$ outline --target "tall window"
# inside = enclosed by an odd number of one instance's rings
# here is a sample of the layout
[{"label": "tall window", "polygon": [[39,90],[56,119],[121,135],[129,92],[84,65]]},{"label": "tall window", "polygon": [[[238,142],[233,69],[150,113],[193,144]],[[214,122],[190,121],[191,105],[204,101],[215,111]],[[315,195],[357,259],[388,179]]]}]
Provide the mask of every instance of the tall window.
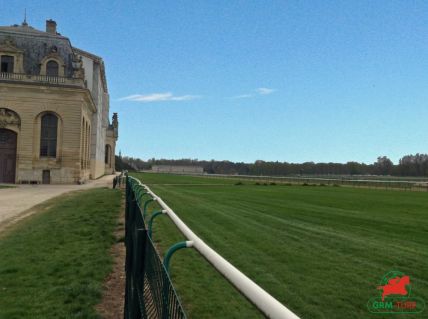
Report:
[{"label": "tall window", "polygon": [[81,169],[85,168],[84,167],[85,145],[85,121],[86,120],[82,119],[82,123],[81,140]]},{"label": "tall window", "polygon": [[14,65],[14,57],[12,56],[3,55],[2,57],[1,55],[1,72],[4,73],[13,73]]},{"label": "tall window", "polygon": [[46,75],[49,76],[58,76],[59,72],[59,66],[57,62],[55,61],[51,60],[47,62],[46,67]]},{"label": "tall window", "polygon": [[110,145],[106,144],[108,145],[105,145],[105,164],[110,164]]},{"label": "tall window", "polygon": [[40,153],[40,157],[56,157],[57,139],[58,118],[54,115],[49,113],[42,116],[41,121],[41,130]]}]

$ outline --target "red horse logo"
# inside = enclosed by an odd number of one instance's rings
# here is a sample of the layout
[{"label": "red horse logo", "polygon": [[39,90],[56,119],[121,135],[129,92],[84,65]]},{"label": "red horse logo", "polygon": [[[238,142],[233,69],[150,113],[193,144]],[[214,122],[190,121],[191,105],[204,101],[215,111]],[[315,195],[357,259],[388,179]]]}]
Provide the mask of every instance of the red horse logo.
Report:
[{"label": "red horse logo", "polygon": [[409,276],[402,276],[401,278],[397,276],[397,277],[390,279],[387,284],[382,286],[378,286],[377,289],[381,289],[383,290],[382,295],[382,301],[384,301],[385,296],[392,295],[402,295],[404,296],[408,294],[408,292],[405,286],[410,284],[410,280]]}]

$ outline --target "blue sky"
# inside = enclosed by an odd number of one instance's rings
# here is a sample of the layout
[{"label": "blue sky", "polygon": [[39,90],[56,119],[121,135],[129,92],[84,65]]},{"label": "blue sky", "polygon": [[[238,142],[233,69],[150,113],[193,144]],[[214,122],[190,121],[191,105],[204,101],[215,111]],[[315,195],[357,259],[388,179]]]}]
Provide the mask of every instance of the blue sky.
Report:
[{"label": "blue sky", "polygon": [[251,162],[257,159],[294,162],[344,162],[353,160],[370,164],[380,155],[386,155],[396,162],[402,155],[428,151],[428,1],[240,1],[230,0],[180,1],[0,1],[1,14],[0,25],[9,25],[22,22],[25,7],[29,24],[43,31],[46,18],[57,20],[58,31],[71,39],[73,45],[102,56],[106,64],[112,112],[119,112],[120,136],[118,147],[123,154],[143,158],[184,158],[213,159]]}]

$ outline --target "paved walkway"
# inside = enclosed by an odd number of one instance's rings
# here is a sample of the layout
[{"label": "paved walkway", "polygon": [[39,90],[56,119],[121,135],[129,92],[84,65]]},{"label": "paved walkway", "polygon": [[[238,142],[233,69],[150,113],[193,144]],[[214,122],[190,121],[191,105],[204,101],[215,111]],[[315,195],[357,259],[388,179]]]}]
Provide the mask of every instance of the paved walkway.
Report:
[{"label": "paved walkway", "polygon": [[0,232],[8,225],[13,223],[33,213],[31,210],[32,207],[45,201],[68,192],[100,187],[112,187],[112,182],[115,175],[108,175],[98,179],[90,181],[82,185],[13,185],[17,187],[9,188],[0,188]]}]

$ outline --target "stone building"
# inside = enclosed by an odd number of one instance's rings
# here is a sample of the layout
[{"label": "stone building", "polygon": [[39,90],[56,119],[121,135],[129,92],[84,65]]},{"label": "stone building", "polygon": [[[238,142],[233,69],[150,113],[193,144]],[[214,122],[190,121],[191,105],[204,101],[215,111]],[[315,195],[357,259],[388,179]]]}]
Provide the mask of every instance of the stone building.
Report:
[{"label": "stone building", "polygon": [[0,28],[0,183],[82,183],[89,179],[95,179],[105,174],[113,174],[115,165],[114,157],[116,141],[118,137],[118,119],[115,113],[109,122],[109,99],[104,64],[102,58],[72,46],[69,39],[57,33],[55,21],[47,20],[46,31],[40,31],[33,28],[26,23]]},{"label": "stone building", "polygon": [[159,173],[183,174],[203,174],[204,172],[203,167],[199,166],[185,165],[153,165],[151,169],[152,172]]}]

